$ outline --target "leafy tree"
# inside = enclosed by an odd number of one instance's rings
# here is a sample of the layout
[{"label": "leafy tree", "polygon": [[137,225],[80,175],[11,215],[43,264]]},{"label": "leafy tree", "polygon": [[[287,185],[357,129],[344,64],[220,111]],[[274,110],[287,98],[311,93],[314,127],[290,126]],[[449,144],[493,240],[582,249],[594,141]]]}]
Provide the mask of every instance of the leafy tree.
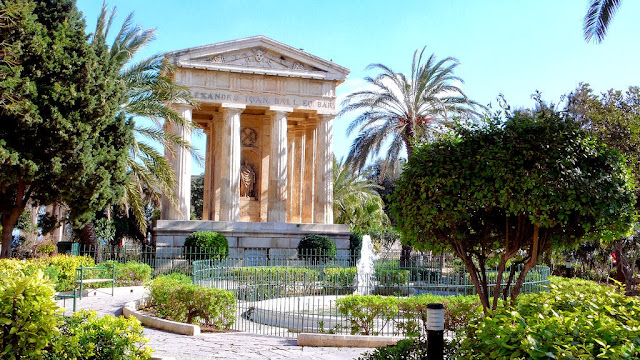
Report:
[{"label": "leafy tree", "polygon": [[[596,135],[600,141],[615,149],[619,150],[624,156],[636,184],[640,183],[640,121],[640,87],[630,87],[626,92],[610,90],[599,96],[593,93],[588,84],[582,84],[568,96],[566,111],[578,119],[586,129]],[[633,273],[634,273],[635,261],[640,251],[640,244],[637,234],[620,238],[612,244],[612,250],[616,256],[616,263],[618,280],[624,283],[630,291],[635,285]],[[640,190],[636,189],[636,198],[640,198]],[[640,206],[636,202],[636,211],[640,210]]]},{"label": "leafy tree", "polygon": [[11,233],[26,205],[31,202],[44,205],[63,201],[70,209],[70,221],[77,225],[85,223],[93,217],[95,211],[121,198],[126,175],[126,149],[132,140],[129,125],[124,116],[119,115],[118,105],[122,103],[123,85],[116,80],[117,71],[108,60],[107,49],[97,44],[87,44],[83,21],[73,2],[69,0],[38,2],[22,0],[8,0],[0,3],[0,47],[0,216],[3,228],[1,257],[10,256]]},{"label": "leafy tree", "polygon": [[[526,275],[546,251],[557,246],[568,246],[592,238],[612,238],[628,232],[634,217],[634,190],[622,158],[617,151],[608,147],[580,128],[580,124],[569,116],[544,107],[537,111],[507,113],[505,121],[497,114],[480,125],[456,126],[457,135],[417,148],[407,165],[392,199],[391,211],[403,236],[414,246],[452,252],[463,261],[485,310],[497,307],[499,297],[514,300],[520,292]],[[497,276],[491,305],[487,271],[490,263],[497,263]],[[504,272],[509,266],[508,279],[503,281]]]},{"label": "leafy tree", "polygon": [[357,229],[361,231],[367,231],[368,229],[377,228],[389,224],[389,220],[384,211],[384,204],[380,196],[377,191],[380,187],[373,182],[367,179],[367,174],[359,174],[342,161],[337,161],[334,157],[333,174],[333,200],[335,223],[350,225],[352,229]]},{"label": "leafy tree", "polygon": [[597,42],[601,42],[604,38],[610,22],[615,13],[620,6],[621,0],[591,0],[590,6],[584,19],[584,37],[587,42],[593,39]]}]

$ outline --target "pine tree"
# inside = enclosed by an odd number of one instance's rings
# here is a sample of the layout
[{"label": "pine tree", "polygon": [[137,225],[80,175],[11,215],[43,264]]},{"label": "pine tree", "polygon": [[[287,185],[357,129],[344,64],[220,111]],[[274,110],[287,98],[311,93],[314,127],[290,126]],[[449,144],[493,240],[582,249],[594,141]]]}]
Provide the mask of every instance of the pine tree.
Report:
[{"label": "pine tree", "polygon": [[11,233],[26,205],[31,202],[45,205],[55,202],[65,203],[70,208],[70,219],[76,226],[91,220],[96,210],[101,209],[121,198],[126,176],[127,147],[131,140],[130,126],[118,107],[124,94],[124,86],[118,79],[118,68],[109,61],[108,48],[99,44],[88,44],[85,32],[85,24],[73,1],[59,0],[36,2],[25,0],[2,0],[0,4],[0,130],[0,218],[2,225],[2,244],[1,257],[10,256]]}]

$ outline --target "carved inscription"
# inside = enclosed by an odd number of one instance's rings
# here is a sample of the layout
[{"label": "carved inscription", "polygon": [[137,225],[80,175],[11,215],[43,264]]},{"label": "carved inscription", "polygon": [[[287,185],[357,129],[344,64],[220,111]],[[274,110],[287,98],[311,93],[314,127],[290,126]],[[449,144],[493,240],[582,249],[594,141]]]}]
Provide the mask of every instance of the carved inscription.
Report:
[{"label": "carved inscription", "polygon": [[325,110],[335,109],[335,101],[331,100],[321,100],[317,99],[293,96],[281,97],[283,96],[263,96],[245,95],[229,93],[214,92],[194,90],[191,95],[197,100],[211,102],[227,102],[240,103],[248,105],[271,106],[283,106],[316,110],[327,109]]}]

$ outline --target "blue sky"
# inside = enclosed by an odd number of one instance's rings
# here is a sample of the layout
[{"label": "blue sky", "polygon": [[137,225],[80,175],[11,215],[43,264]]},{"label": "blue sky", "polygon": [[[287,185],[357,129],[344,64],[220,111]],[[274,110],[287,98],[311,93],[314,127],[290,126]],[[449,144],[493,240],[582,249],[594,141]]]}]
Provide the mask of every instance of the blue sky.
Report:
[{"label": "blue sky", "polygon": [[[517,0],[327,1],[314,1],[170,0],[112,0],[107,5],[116,6],[119,15],[114,25],[116,31],[128,13],[134,12],[134,22],[146,28],[155,28],[157,39],[141,53],[141,57],[153,54],[255,35],[264,35],[352,69],[348,80],[338,88],[338,96],[360,87],[362,77],[372,74],[364,69],[370,63],[383,63],[398,72],[408,72],[414,50],[427,46],[427,51],[439,57],[454,56],[461,62],[455,73],[465,81],[461,88],[473,99],[484,104],[492,103],[500,93],[514,107],[529,107],[533,104],[530,95],[537,90],[541,91],[545,100],[557,102],[561,96],[575,89],[579,82],[589,82],[596,91],[604,91],[611,88],[624,89],[631,85],[640,85],[640,1],[624,1],[611,25],[603,44],[586,43],[583,39],[582,22],[589,0]],[[336,118],[334,129],[334,151],[338,157],[346,156],[353,137],[347,138],[345,131],[351,117]],[[84,14],[90,30],[94,25],[102,0],[77,0],[78,7]],[[193,144],[202,149],[204,140],[200,136]],[[193,174],[202,173],[202,169],[194,165]]]}]

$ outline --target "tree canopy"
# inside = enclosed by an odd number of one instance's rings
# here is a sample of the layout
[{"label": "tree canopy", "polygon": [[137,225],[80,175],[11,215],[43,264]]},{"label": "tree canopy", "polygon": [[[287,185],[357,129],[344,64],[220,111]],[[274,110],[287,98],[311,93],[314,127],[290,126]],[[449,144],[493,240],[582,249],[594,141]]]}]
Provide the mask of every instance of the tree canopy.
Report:
[{"label": "tree canopy", "polygon": [[2,221],[2,256],[9,256],[11,233],[26,204],[32,201],[41,204],[64,202],[70,209],[71,222],[80,224],[90,220],[95,211],[121,198],[126,175],[126,148],[132,139],[128,123],[119,111],[124,91],[123,83],[117,81],[118,69],[108,59],[108,49],[100,44],[89,45],[85,33],[85,25],[72,0],[37,2],[22,0],[8,0],[0,3],[0,40],[0,183],[0,217]]},{"label": "tree canopy", "polygon": [[[577,244],[589,236],[614,237],[628,232],[634,217],[634,187],[622,157],[618,152],[597,141],[595,137],[581,129],[581,125],[570,116],[543,107],[537,111],[520,111],[506,114],[506,120],[499,113],[482,124],[456,126],[456,135],[416,148],[392,196],[391,212],[401,233],[415,247],[451,251],[464,262],[485,309],[496,307],[498,298],[517,297],[527,272],[536,265],[539,256],[554,246]],[[493,302],[490,306],[487,272],[490,263],[499,264]],[[507,284],[502,281],[503,271],[510,266]]]}]

